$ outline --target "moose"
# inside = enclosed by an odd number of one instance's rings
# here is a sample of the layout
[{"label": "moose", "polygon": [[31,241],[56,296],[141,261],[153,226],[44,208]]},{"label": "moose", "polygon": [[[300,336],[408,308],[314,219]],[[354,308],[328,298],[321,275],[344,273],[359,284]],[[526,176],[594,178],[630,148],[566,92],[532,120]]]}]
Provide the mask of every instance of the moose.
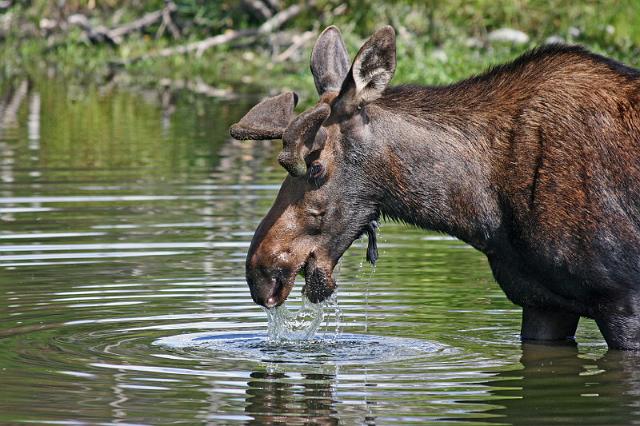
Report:
[{"label": "moose", "polygon": [[376,262],[376,225],[381,216],[457,237],[486,255],[493,275],[509,299],[523,309],[521,336],[523,341],[573,341],[580,316],[594,319],[610,348],[640,351],[640,71],[576,46],[555,44],[539,47],[510,62],[455,84],[443,86],[389,85],[396,68],[395,32],[389,25],[378,30],[364,43],[351,63],[340,31],[331,25],[321,33],[312,50],[310,67],[320,99],[316,105],[296,116],[297,95],[290,92],[263,100],[230,129],[231,136],[243,140],[282,139],[283,149],[277,160],[288,172],[272,207],[257,228],[246,259],[246,276],[254,302],[269,308],[282,304],[292,289],[297,274],[304,274],[303,294],[315,303],[326,299],[336,287],[332,269],[354,240],[368,234],[367,259]]}]

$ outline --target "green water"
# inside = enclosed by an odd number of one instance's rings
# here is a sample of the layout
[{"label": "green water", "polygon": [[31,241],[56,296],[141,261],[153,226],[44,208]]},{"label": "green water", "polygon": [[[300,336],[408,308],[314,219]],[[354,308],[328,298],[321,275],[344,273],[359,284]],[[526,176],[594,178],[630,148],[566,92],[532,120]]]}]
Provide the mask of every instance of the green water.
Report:
[{"label": "green water", "polygon": [[[251,358],[229,350],[196,350],[158,345],[159,341],[188,335],[266,333],[266,314],[252,302],[244,280],[244,257],[254,229],[269,207],[285,173],[277,164],[278,143],[243,143],[229,140],[226,129],[253,104],[251,99],[227,103],[185,94],[77,88],[43,80],[32,84],[0,84],[0,392],[0,424],[48,424],[425,424],[640,424],[640,356],[608,352],[593,322],[583,319],[578,330],[578,347],[522,346],[518,338],[520,310],[508,301],[493,281],[485,257],[457,240],[395,224],[381,224],[380,259],[375,272],[364,261],[366,244],[358,241],[345,255],[338,274],[342,332],[389,345],[392,356],[396,339],[416,339],[432,350],[408,357],[367,359],[374,346],[356,345],[361,362],[338,363],[329,344],[321,355],[296,362],[295,350],[285,347],[264,357],[259,350]],[[330,315],[320,331],[335,330],[335,317]],[[292,294],[292,306],[300,301],[300,285]]]}]

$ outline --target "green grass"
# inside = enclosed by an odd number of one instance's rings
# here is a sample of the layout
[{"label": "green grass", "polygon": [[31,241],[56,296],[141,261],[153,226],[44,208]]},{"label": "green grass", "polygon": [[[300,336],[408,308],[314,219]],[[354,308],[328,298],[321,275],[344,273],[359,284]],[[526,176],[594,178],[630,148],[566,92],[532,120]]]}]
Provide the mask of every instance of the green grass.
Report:
[{"label": "green grass", "polygon": [[[640,66],[640,0],[613,1],[597,0],[579,2],[528,0],[463,0],[414,2],[397,0],[392,2],[353,0],[346,2],[341,13],[333,17],[325,15],[344,2],[324,0],[319,2],[318,9],[300,16],[288,24],[285,30],[313,30],[319,33],[325,25],[334,24],[341,28],[350,53],[353,57],[365,38],[376,28],[388,23],[396,28],[398,35],[398,68],[393,83],[444,84],[476,74],[491,66],[514,58],[525,51],[542,43],[550,36],[560,37],[568,42],[581,44],[592,50],[636,67]],[[112,76],[111,62],[124,60],[173,44],[196,40],[230,27],[241,28],[258,25],[258,21],[242,13],[234,4],[239,2],[222,1],[213,6],[194,0],[178,0],[179,18],[185,22],[197,16],[200,22],[209,23],[205,30],[199,27],[185,32],[186,40],[175,41],[167,37],[156,39],[152,34],[131,36],[118,48],[86,45],[79,32],[72,32],[65,44],[45,52],[45,39],[18,40],[9,36],[0,50],[0,75],[7,79],[24,73],[37,74],[46,69],[54,69],[58,76],[83,82],[102,83]],[[226,47],[206,51],[201,57],[186,55],[142,61],[118,70],[137,84],[152,85],[164,78],[190,80],[198,78],[217,87],[253,92],[275,92],[292,88],[312,98],[313,84],[308,68],[309,46],[296,59],[275,64],[268,42],[263,41],[234,48]],[[487,43],[486,36],[490,31],[505,27],[515,28],[529,35],[531,40],[522,46],[505,43]],[[48,2],[34,1],[31,8],[14,11],[34,23],[50,12]],[[102,9],[92,13],[98,23],[109,15],[111,9],[121,8],[126,2],[112,0]],[[145,11],[125,6],[125,15],[129,20]],[[159,2],[143,2],[148,11],[159,7]],[[86,2],[77,0],[73,5],[80,10]]]}]

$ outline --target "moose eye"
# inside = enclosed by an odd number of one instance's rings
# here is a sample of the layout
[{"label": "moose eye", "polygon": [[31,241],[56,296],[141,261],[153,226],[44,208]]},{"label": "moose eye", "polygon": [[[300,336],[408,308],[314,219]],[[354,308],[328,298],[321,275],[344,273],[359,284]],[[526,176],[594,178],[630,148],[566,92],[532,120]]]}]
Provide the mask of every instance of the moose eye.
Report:
[{"label": "moose eye", "polygon": [[320,162],[316,161],[315,161],[310,165],[309,170],[309,178],[313,179],[317,179],[321,178],[324,172],[324,170],[323,166]]}]

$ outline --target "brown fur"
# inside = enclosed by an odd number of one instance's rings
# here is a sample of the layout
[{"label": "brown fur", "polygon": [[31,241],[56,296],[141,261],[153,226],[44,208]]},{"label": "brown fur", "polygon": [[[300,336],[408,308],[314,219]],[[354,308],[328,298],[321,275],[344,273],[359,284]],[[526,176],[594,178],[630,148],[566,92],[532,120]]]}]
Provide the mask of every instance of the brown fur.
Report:
[{"label": "brown fur", "polygon": [[[640,72],[577,47],[550,45],[533,51],[512,62],[453,85],[440,87],[402,86],[386,89],[395,69],[395,34],[389,26],[376,32],[359,51],[337,95],[319,92],[332,111],[317,134],[322,134],[323,145],[303,151],[305,164],[323,172],[320,180],[294,174],[286,179],[273,207],[254,236],[247,263],[247,276],[255,301],[270,307],[285,300],[273,284],[285,269],[287,283],[304,267],[315,300],[321,300],[334,289],[330,271],[358,235],[375,233],[375,220],[381,215],[458,237],[486,254],[496,279],[511,300],[524,308],[522,335],[523,339],[561,339],[573,336],[580,316],[594,317],[611,348],[640,349]],[[317,88],[337,87],[338,72],[316,62],[345,64],[344,50],[330,51],[330,46],[340,46],[338,30],[329,28],[322,34],[311,58]],[[281,260],[294,255],[295,262]]]},{"label": "brown fur", "polygon": [[387,176],[393,199],[402,199],[406,211],[391,211],[391,216],[458,236],[487,254],[499,282],[512,300],[522,306],[560,312],[568,311],[600,319],[612,312],[630,318],[639,315],[640,244],[640,73],[577,47],[549,46],[528,54],[511,64],[493,69],[486,74],[448,87],[402,87],[389,89],[374,105],[420,127],[430,129],[430,141],[456,159],[444,157],[444,167],[437,162],[424,174],[437,173],[436,167],[460,169],[459,184],[451,182],[456,177],[441,177],[446,199],[434,207],[436,214],[415,214],[425,194],[414,200],[402,181],[409,174],[415,173],[416,161],[405,158],[400,164],[413,161],[412,170],[397,167],[398,160],[387,154]]}]

